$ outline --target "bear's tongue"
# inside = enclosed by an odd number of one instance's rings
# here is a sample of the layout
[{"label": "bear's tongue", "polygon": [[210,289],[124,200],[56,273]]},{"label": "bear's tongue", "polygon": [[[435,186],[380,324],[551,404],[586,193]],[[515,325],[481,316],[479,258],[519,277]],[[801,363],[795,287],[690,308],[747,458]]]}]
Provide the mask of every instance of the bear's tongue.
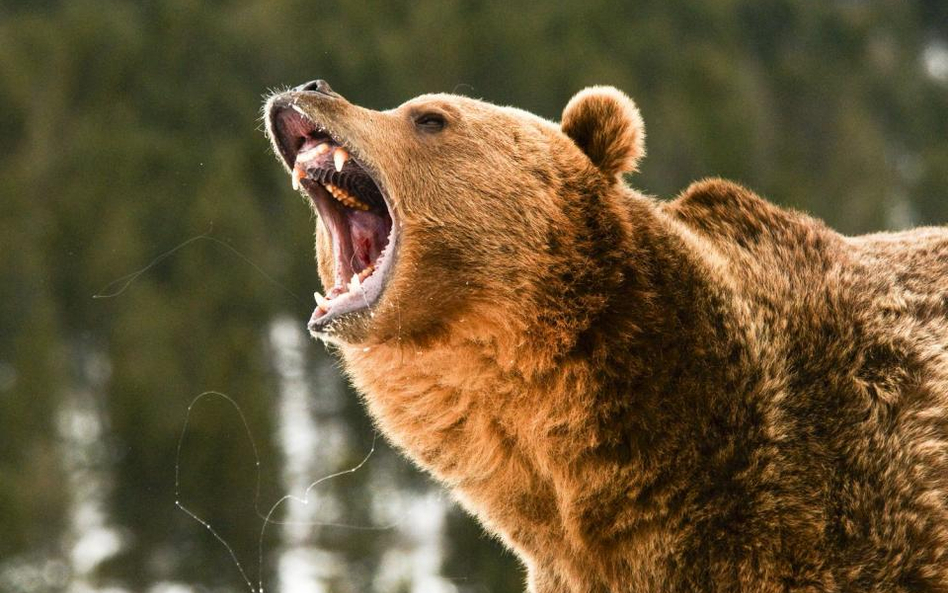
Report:
[{"label": "bear's tongue", "polygon": [[392,219],[388,216],[383,216],[374,210],[364,211],[335,205],[326,198],[316,198],[315,202],[331,238],[335,273],[334,284],[324,297],[318,293],[314,293],[317,305],[310,322],[317,322],[330,313],[351,310],[369,305],[380,293],[387,266],[384,262],[389,259],[390,235],[392,231]]},{"label": "bear's tongue", "polygon": [[374,213],[366,211],[350,211],[347,217],[353,259],[351,267],[355,269],[362,270],[375,263],[384,249],[391,226],[390,222]]}]

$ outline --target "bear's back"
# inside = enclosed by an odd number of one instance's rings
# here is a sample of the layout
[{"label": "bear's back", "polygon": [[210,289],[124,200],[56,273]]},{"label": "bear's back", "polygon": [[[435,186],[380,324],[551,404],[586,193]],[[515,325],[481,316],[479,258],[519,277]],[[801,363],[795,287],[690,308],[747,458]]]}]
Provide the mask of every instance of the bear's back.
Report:
[{"label": "bear's back", "polygon": [[[813,504],[812,529],[795,531],[811,539],[800,539],[800,550],[813,550],[800,576],[845,588],[856,586],[865,590],[939,590],[948,579],[944,556],[948,551],[948,348],[948,228],[927,228],[846,238],[810,216],[777,207],[736,185],[713,179],[695,184],[676,200],[663,206],[664,212],[698,236],[713,255],[696,252],[696,256],[722,260],[731,287],[759,359],[757,374],[764,374],[772,392],[744,394],[746,405],[760,407],[763,433],[777,436],[762,464],[796,476],[801,508]],[[708,542],[696,537],[696,548],[687,551],[681,561],[711,553]],[[902,554],[900,567],[892,569],[885,554]],[[750,481],[766,485],[763,473]],[[784,534],[784,542],[796,541],[792,535]]]},{"label": "bear's back", "polygon": [[727,267],[740,292],[752,299],[770,301],[767,306],[788,313],[801,313],[800,305],[810,311],[821,301],[851,307],[872,318],[898,313],[898,317],[914,317],[920,323],[948,326],[948,227],[924,227],[901,232],[884,232],[852,237],[840,235],[819,220],[798,212],[777,207],[738,185],[722,180],[712,179],[693,184],[676,200],[664,206],[664,211],[707,241],[727,263]]},{"label": "bear's back", "polygon": [[926,295],[940,300],[940,309],[943,314],[948,311],[948,227],[924,227],[896,233],[878,233],[848,238],[848,242],[874,275],[887,278],[894,290],[903,291],[912,297]]}]

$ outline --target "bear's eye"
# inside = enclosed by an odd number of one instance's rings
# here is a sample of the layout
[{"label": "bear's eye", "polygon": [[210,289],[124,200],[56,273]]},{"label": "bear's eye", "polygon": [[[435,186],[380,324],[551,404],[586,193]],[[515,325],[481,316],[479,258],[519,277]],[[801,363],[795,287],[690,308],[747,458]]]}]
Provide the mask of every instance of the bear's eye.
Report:
[{"label": "bear's eye", "polygon": [[439,113],[431,112],[420,114],[415,119],[415,126],[421,131],[432,133],[440,132],[445,128],[445,117]]}]

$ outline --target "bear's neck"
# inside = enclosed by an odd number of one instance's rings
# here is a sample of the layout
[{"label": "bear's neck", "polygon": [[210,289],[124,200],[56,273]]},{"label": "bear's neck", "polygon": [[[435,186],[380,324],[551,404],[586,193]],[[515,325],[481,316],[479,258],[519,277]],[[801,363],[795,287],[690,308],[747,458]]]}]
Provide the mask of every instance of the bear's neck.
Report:
[{"label": "bear's neck", "polygon": [[[386,344],[369,347],[342,347],[346,367],[383,432],[418,463],[454,489],[457,496],[511,545],[529,555],[536,549],[556,549],[542,545],[536,538],[608,538],[617,521],[626,526],[640,519],[626,514],[629,497],[643,496],[658,475],[665,475],[682,434],[694,434],[687,424],[702,416],[710,402],[690,400],[701,388],[685,388],[727,368],[726,357],[734,355],[720,337],[730,318],[726,286],[710,286],[714,261],[711,249],[662,212],[657,202],[629,193],[616,192],[599,212],[588,207],[576,215],[586,217],[564,244],[576,250],[548,269],[528,301],[542,304],[529,315],[515,308],[468,315],[463,326],[437,342],[423,346]],[[620,476],[628,488],[617,501],[613,482]]]}]

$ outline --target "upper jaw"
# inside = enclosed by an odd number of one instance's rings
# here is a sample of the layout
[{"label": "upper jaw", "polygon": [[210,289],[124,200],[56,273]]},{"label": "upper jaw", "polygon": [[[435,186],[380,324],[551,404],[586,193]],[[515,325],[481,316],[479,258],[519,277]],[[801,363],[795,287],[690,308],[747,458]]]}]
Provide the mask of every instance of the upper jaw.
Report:
[{"label": "upper jaw", "polygon": [[378,178],[357,150],[309,114],[313,110],[300,107],[297,93],[288,93],[270,100],[266,107],[267,131],[276,152],[290,173],[293,187],[307,195],[331,238],[332,254],[320,253],[320,257],[332,257],[333,277],[331,283],[324,280],[327,290],[326,296],[315,293],[317,305],[307,326],[314,336],[335,341],[353,342],[362,337],[387,284],[396,259],[398,236],[395,214],[388,195]]},{"label": "upper jaw", "polygon": [[267,135],[271,142],[276,154],[287,169],[291,172],[300,147],[306,136],[315,131],[337,139],[325,124],[319,114],[320,109],[314,109],[310,101],[306,100],[306,94],[292,91],[272,96],[264,106],[264,117]]}]

